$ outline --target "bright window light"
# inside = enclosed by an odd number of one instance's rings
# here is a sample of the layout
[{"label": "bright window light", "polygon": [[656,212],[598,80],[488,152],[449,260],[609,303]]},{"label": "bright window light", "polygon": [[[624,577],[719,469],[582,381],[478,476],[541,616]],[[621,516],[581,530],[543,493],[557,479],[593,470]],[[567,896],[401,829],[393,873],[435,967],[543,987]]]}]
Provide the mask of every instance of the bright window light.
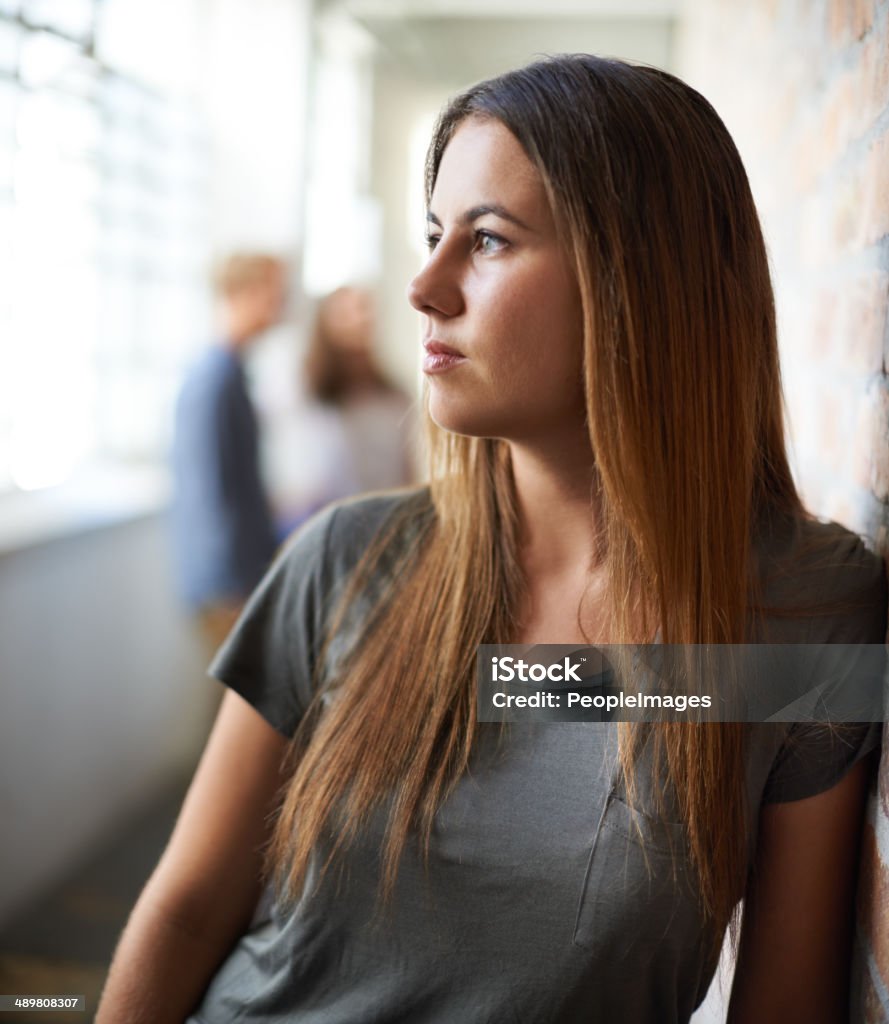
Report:
[{"label": "bright window light", "polygon": [[[209,157],[199,117],[186,102],[128,76],[124,63],[99,65],[88,43],[94,18],[102,26],[103,0],[32,0],[23,10],[25,24],[10,20],[10,4],[0,0],[0,57],[11,69],[0,81],[0,491],[14,487],[28,491],[58,485],[89,464],[107,459],[156,460],[165,456],[171,395],[182,363],[209,328],[204,280],[208,254],[206,171]],[[193,4],[169,1],[162,24],[174,33],[177,10],[189,26]],[[126,0],[111,0],[118,29],[129,33],[118,54],[137,44],[121,13]],[[159,39],[143,37],[142,59],[158,64]],[[114,32],[105,30],[102,39],[114,51]]]}]

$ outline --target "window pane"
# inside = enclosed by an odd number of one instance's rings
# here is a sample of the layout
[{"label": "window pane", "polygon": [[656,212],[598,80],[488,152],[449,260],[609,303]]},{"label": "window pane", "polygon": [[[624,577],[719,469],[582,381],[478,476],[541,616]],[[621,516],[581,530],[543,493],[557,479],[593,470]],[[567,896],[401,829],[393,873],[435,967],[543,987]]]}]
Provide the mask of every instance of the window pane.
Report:
[{"label": "window pane", "polygon": [[20,48],[24,32],[18,25],[12,22],[0,21],[0,72],[9,75],[13,75],[17,72]]},{"label": "window pane", "polygon": [[[207,263],[208,149],[203,121],[182,101],[168,99],[119,74],[101,70],[79,41],[91,32],[92,0],[31,0],[24,15],[34,30],[0,20],[0,487],[42,488],[61,481],[87,460],[100,456],[153,457],[164,455],[172,397],[184,357],[207,331],[209,309],[203,279]],[[0,0],[0,16],[10,6]]]},{"label": "window pane", "polygon": [[50,29],[86,42],[92,33],[94,0],[24,0],[23,15],[31,24]]}]

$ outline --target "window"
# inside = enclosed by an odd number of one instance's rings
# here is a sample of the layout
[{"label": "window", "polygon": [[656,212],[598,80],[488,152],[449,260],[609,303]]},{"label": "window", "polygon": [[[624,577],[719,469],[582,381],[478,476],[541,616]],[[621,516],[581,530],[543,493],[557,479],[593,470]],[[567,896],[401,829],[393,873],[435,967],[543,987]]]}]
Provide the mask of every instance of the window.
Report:
[{"label": "window", "polygon": [[62,482],[85,464],[106,459],[154,460],[165,453],[170,406],[184,359],[208,332],[207,262],[209,146],[201,117],[186,99],[150,86],[96,56],[95,43],[106,5],[96,0],[0,0],[0,490],[32,490]]}]

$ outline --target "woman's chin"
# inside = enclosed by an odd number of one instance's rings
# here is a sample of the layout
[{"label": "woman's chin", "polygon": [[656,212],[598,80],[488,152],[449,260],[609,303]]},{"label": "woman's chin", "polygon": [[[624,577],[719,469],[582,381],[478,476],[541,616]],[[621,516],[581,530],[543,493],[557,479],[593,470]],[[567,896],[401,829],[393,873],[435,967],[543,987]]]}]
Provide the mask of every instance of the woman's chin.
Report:
[{"label": "woman's chin", "polygon": [[450,433],[471,437],[493,437],[498,435],[491,417],[487,417],[467,409],[457,409],[450,405],[446,407],[438,406],[434,402],[429,405],[429,413],[434,423],[440,428]]}]

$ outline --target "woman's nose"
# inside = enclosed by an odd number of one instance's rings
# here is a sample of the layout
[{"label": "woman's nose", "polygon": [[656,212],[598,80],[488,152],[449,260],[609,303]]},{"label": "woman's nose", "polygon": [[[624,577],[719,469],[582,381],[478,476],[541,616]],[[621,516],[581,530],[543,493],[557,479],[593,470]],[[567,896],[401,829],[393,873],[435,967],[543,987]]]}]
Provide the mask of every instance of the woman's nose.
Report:
[{"label": "woman's nose", "polygon": [[435,250],[422,268],[408,285],[407,298],[413,308],[423,313],[437,313],[448,316],[456,315],[462,309],[462,299],[459,283],[454,268],[449,266],[446,260],[442,258],[445,254]]},{"label": "woman's nose", "polygon": [[423,276],[425,272],[421,270],[409,283],[407,289],[407,299],[411,306],[418,311],[422,312],[426,308]]}]

